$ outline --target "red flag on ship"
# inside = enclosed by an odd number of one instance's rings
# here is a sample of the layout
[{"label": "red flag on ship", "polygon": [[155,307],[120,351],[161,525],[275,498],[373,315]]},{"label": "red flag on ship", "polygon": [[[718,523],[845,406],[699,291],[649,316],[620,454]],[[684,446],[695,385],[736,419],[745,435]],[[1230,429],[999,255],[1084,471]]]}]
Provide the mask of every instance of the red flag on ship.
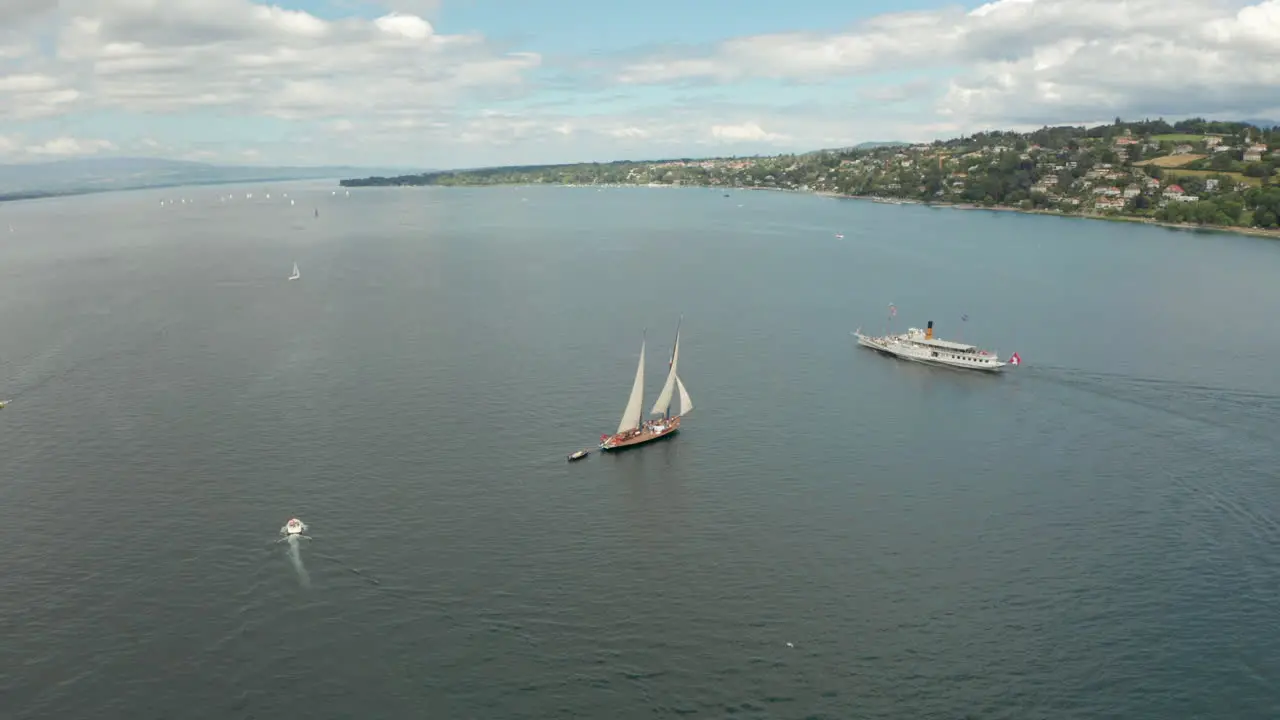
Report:
[{"label": "red flag on ship", "polygon": [[1021,361],[1019,354],[1015,352],[1012,355],[1010,359],[1010,364],[1015,366],[1020,365]]}]

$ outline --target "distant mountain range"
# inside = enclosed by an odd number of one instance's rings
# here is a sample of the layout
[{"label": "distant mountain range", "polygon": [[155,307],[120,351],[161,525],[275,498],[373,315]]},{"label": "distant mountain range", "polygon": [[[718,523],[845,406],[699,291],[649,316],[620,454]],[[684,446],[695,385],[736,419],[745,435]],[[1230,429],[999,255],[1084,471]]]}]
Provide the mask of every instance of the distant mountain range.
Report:
[{"label": "distant mountain range", "polygon": [[809,155],[822,154],[832,152],[841,152],[864,151],[887,147],[909,147],[911,143],[899,141],[868,141],[852,146],[836,148],[825,148],[804,153],[804,155]]},{"label": "distant mountain range", "polygon": [[218,165],[198,162],[143,158],[89,158],[25,164],[0,164],[0,200],[144,188],[246,182],[338,178],[361,174],[403,174],[423,170],[402,168],[366,168],[346,166],[282,167]]},{"label": "distant mountain range", "polygon": [[850,149],[855,150],[865,150],[883,147],[902,146],[909,146],[910,143],[899,141],[869,141],[857,144]]}]

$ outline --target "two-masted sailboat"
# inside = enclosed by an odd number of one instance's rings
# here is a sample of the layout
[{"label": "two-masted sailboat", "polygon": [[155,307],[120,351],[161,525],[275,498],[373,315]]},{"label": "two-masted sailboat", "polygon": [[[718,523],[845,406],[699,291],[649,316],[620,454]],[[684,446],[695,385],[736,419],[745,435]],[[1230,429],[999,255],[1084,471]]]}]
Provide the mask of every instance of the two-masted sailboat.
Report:
[{"label": "two-masted sailboat", "polygon": [[[685,387],[677,374],[680,330],[678,324],[675,342],[669,363],[669,371],[664,386],[649,414],[662,417],[642,421],[642,409],[644,389],[645,343],[643,338],[638,366],[628,402],[617,430],[613,435],[602,435],[599,447],[605,451],[629,448],[666,437],[678,431],[683,417],[694,408]],[[674,415],[670,413],[673,395],[678,390],[681,411]]]}]

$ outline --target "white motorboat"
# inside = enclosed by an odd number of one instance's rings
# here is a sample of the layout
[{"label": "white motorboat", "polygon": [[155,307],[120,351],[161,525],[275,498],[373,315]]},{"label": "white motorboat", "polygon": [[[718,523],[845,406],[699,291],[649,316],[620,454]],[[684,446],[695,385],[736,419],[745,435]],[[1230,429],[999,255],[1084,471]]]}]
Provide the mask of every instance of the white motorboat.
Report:
[{"label": "white motorboat", "polygon": [[296,518],[291,518],[281,530],[281,534],[287,536],[294,536],[301,535],[308,527],[300,520]]},{"label": "white motorboat", "polygon": [[990,372],[999,372],[1007,365],[1018,365],[1022,361],[1016,352],[1006,361],[1002,361],[997,352],[985,350],[972,345],[934,338],[933,322],[929,321],[925,329],[909,328],[906,333],[871,336],[862,333],[860,328],[852,333],[859,345],[894,357],[928,364]]}]

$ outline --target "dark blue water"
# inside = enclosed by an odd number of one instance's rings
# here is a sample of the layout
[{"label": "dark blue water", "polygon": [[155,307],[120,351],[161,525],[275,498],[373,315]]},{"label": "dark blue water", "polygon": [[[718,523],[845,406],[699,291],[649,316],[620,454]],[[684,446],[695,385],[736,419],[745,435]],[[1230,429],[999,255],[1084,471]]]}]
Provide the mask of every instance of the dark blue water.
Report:
[{"label": "dark blue water", "polygon": [[[1252,238],[999,213],[880,205],[791,194],[641,189],[357,190],[301,184],[251,187],[150,191],[0,205],[0,285],[0,445],[0,716],[11,718],[667,717],[802,718],[1262,718],[1280,715],[1280,559],[1279,335],[1280,244]],[[696,406],[677,438],[636,451],[567,464],[563,457],[618,425],[644,330],[649,342],[646,411],[660,387],[678,316],[684,314],[680,372]],[[896,330],[934,320],[940,335],[1023,357],[1024,365],[996,378],[903,363],[854,347],[850,329],[883,330],[889,302],[897,306]],[[306,585],[275,537],[295,514],[311,526],[300,552]],[[297,260],[303,279],[284,280]]]}]

